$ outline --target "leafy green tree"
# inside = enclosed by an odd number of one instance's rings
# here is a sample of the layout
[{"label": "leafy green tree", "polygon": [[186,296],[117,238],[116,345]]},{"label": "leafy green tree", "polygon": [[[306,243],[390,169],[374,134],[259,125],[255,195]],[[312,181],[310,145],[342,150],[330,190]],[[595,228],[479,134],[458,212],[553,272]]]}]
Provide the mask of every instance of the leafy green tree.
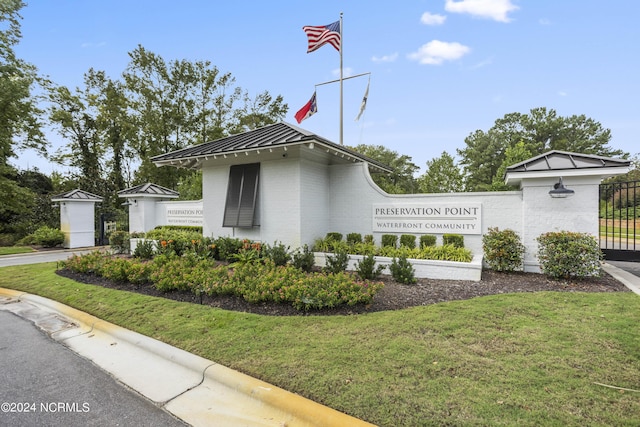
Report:
[{"label": "leafy green tree", "polygon": [[16,57],[14,49],[21,37],[19,11],[26,5],[20,0],[0,0],[0,201],[0,234],[20,234],[24,232],[15,228],[15,220],[30,211],[34,196],[31,191],[19,185],[17,178],[17,171],[10,165],[10,158],[14,157],[17,149],[32,148],[45,155],[47,144],[41,129],[41,111],[38,107],[38,100],[31,94],[34,87],[41,83],[35,67]]},{"label": "leafy green tree", "polygon": [[372,174],[372,178],[379,187],[386,192],[392,194],[408,194],[415,193],[418,188],[418,184],[414,176],[420,168],[412,162],[412,158],[406,155],[402,155],[381,145],[369,145],[361,144],[351,148],[355,151],[387,165],[393,168],[394,172],[390,174]]},{"label": "leafy green tree", "polygon": [[461,171],[455,162],[453,157],[444,150],[441,156],[426,162],[427,169],[423,175],[418,178],[419,191],[425,193],[445,193],[460,192],[464,190],[463,176]]},{"label": "leafy green tree", "polygon": [[457,150],[467,177],[467,189],[471,191],[482,191],[488,189],[496,176],[500,167],[505,160],[507,148],[513,146],[522,141],[526,149],[534,156],[550,150],[559,150],[606,156],[625,156],[625,152],[608,147],[611,137],[610,129],[604,129],[600,123],[583,115],[575,115],[567,117],[558,116],[555,110],[542,107],[532,109],[529,114],[511,113],[496,121],[493,127],[487,131],[477,130],[465,138],[466,148]]},{"label": "leafy green tree", "polygon": [[135,154],[128,142],[135,133],[135,129],[130,119],[128,112],[129,105],[123,82],[112,80],[106,76],[104,72],[90,69],[85,76],[88,103],[96,110],[96,126],[101,144],[106,154],[103,165],[105,182],[104,206],[119,206],[119,201],[116,192],[130,186],[132,181],[131,173],[132,165],[135,161]]},{"label": "leafy green tree", "polygon": [[506,191],[515,189],[512,186],[505,184],[504,180],[507,167],[517,164],[532,157],[531,152],[526,147],[522,140],[515,145],[506,148],[505,153],[505,158],[504,160],[498,169],[489,189],[491,191]]},{"label": "leafy green tree", "polygon": [[137,131],[131,141],[132,147],[141,161],[136,177],[137,182],[152,182],[173,189],[181,177],[186,176],[189,172],[175,168],[164,168],[160,170],[148,160],[156,155],[183,148],[192,142],[195,125],[192,113],[194,109],[193,101],[187,97],[194,82],[193,75],[186,61],[175,61],[168,63],[161,57],[139,46],[129,54],[131,59],[127,69],[123,74],[132,111],[131,119]]},{"label": "leafy green tree", "polygon": [[194,172],[170,168],[157,169],[150,161],[150,157],[189,146],[206,142],[236,133],[273,123],[284,118],[288,109],[281,96],[274,98],[266,91],[252,98],[238,86],[230,73],[222,73],[208,61],[173,60],[168,62],[158,55],[140,46],[130,54],[131,60],[127,69],[123,75],[132,112],[131,119],[138,131],[131,139],[133,148],[141,163],[136,175],[136,182],[151,181],[169,188],[175,188],[178,182]]},{"label": "leafy green tree", "polygon": [[202,199],[202,171],[198,171],[181,179],[178,184],[177,189],[180,195],[178,200],[198,200]]},{"label": "leafy green tree", "polygon": [[105,149],[100,139],[96,119],[97,114],[91,107],[86,93],[77,88],[74,94],[67,88],[63,86],[55,86],[50,89],[50,121],[57,127],[59,134],[67,140],[66,146],[58,150],[52,158],[56,162],[76,168],[78,172],[76,179],[79,185],[83,190],[102,195],[105,189],[105,182],[103,178],[103,161],[105,153]]}]

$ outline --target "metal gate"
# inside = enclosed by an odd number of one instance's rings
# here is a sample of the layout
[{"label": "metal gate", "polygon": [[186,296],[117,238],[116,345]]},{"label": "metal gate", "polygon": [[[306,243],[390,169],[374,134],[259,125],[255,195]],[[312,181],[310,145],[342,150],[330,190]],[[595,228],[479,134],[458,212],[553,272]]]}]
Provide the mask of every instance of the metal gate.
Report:
[{"label": "metal gate", "polygon": [[608,260],[632,261],[640,262],[640,181],[606,183],[600,185],[600,247]]}]

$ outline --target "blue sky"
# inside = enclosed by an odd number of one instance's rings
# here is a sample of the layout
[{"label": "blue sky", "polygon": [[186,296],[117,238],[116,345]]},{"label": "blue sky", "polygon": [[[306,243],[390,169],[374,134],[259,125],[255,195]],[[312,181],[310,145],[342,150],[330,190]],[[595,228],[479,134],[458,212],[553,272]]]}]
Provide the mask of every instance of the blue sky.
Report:
[{"label": "blue sky", "polygon": [[[463,139],[477,129],[488,130],[498,118],[513,112],[528,113],[532,108],[547,107],[564,116],[584,114],[612,130],[611,146],[635,154],[640,152],[640,3],[636,0],[440,0],[382,2],[365,0],[308,2],[304,1],[259,1],[71,0],[31,0],[21,13],[23,38],[16,49],[19,57],[31,63],[58,84],[74,87],[82,84],[83,75],[91,66],[117,79],[128,64],[128,53],[140,45],[166,59],[210,60],[220,70],[235,75],[237,84],[254,95],[267,89],[272,95],[282,95],[290,108],[285,121],[295,124],[294,113],[310,99],[316,84],[338,78],[339,53],[329,44],[307,55],[307,40],[301,26],[330,24],[344,13],[343,42],[345,76],[372,72],[367,109],[359,122],[355,121],[367,84],[366,76],[344,81],[344,144],[379,144],[409,156],[424,170],[425,162],[447,152],[452,155],[465,145]],[[333,84],[317,87],[318,112],[299,126],[338,143],[339,139],[339,85]],[[47,173],[53,170],[66,171],[29,152],[22,152],[13,163],[22,168],[35,166]],[[60,137],[50,135],[54,147],[60,144]]]}]

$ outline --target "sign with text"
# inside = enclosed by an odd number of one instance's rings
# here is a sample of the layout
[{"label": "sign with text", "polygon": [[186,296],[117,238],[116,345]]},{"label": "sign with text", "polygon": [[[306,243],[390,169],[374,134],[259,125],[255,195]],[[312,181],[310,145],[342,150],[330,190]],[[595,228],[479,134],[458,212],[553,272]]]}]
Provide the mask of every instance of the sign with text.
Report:
[{"label": "sign with text", "polygon": [[481,234],[481,203],[422,204],[405,204],[399,203],[391,204],[373,204],[373,232],[382,232],[416,234],[443,234],[447,233],[460,234]]},{"label": "sign with text", "polygon": [[166,213],[166,221],[167,225],[203,226],[203,210],[201,204],[198,206],[188,205],[186,204],[182,206],[175,204],[167,206]]}]

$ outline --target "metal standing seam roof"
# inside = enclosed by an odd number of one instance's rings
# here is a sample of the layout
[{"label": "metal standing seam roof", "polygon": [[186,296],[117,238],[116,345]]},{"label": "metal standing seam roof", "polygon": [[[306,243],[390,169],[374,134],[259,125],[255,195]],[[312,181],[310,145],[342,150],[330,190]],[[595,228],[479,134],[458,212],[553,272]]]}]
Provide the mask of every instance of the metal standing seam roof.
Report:
[{"label": "metal standing seam roof", "polygon": [[119,197],[125,197],[137,195],[143,195],[161,197],[175,198],[179,197],[179,193],[175,191],[161,186],[156,184],[150,183],[145,183],[137,186],[122,190],[117,193]]},{"label": "metal standing seam roof", "polygon": [[224,155],[270,148],[291,146],[306,143],[316,143],[323,146],[336,154],[344,154],[356,160],[368,163],[385,172],[392,172],[392,168],[382,163],[300,128],[285,122],[280,122],[243,133],[196,145],[153,157],[150,159],[158,166],[168,165],[178,167],[197,168],[202,160],[211,156]]},{"label": "metal standing seam roof", "polygon": [[512,173],[517,172],[549,171],[572,170],[594,168],[627,167],[631,164],[629,160],[609,158],[595,155],[583,154],[553,150],[514,165],[507,167],[506,172]]},{"label": "metal standing seam roof", "polygon": [[102,197],[86,191],[80,189],[76,189],[52,197],[51,201],[83,201],[100,202],[104,199]]}]

